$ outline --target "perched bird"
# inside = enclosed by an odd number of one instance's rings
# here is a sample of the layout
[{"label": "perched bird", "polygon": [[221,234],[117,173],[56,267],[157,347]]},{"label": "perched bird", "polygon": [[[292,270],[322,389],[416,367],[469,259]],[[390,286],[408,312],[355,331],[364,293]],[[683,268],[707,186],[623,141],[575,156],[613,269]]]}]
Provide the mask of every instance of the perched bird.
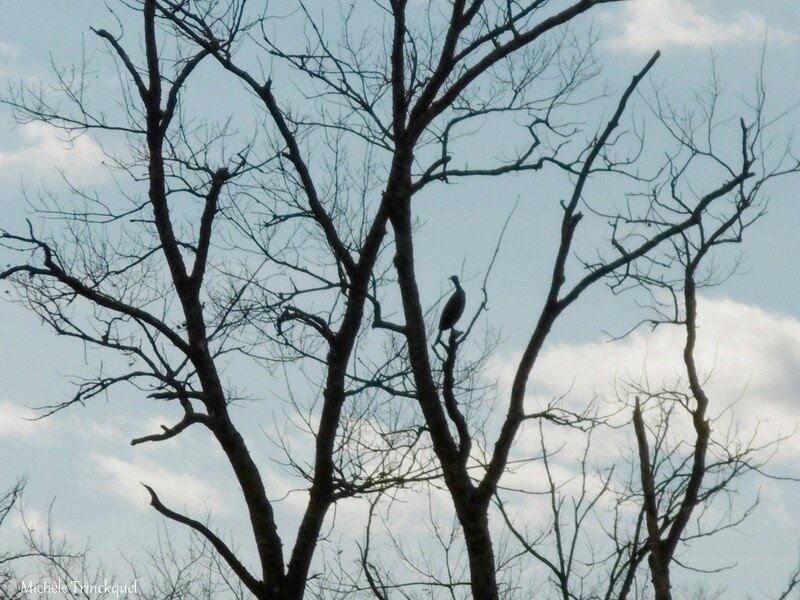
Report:
[{"label": "perched bird", "polygon": [[446,330],[453,328],[463,314],[465,307],[465,293],[459,282],[459,278],[454,275],[449,278],[454,284],[456,289],[445,305],[442,311],[439,324],[439,335]]}]

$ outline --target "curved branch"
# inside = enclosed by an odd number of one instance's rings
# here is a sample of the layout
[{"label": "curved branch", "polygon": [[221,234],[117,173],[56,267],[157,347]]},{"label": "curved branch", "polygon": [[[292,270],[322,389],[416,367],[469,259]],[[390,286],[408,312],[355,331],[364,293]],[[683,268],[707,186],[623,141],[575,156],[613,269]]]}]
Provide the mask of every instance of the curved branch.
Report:
[{"label": "curved branch", "polygon": [[191,412],[186,414],[176,425],[169,427],[161,425],[163,433],[153,434],[136,438],[131,441],[132,446],[147,442],[163,441],[175,437],[190,426],[194,424],[201,423],[207,426],[209,425],[208,416]]},{"label": "curved branch", "polygon": [[170,519],[190,527],[208,540],[236,574],[253,594],[260,598],[264,593],[264,584],[253,576],[221,539],[200,522],[171,510],[162,503],[153,489],[149,486],[142,483],[149,493],[151,498],[151,505],[161,514]]}]

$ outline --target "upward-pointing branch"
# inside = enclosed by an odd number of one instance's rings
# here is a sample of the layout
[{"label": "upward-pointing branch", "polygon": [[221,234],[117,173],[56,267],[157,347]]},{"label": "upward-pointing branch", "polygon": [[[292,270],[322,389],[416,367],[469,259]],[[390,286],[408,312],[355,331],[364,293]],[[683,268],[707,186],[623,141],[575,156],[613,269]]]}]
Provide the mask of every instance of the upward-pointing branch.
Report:
[{"label": "upward-pointing branch", "polygon": [[[524,418],[524,400],[527,382],[537,357],[554,322],[568,304],[575,300],[582,290],[599,278],[585,278],[573,292],[574,296],[565,301],[558,298],[565,279],[566,262],[572,246],[574,232],[581,218],[577,206],[595,161],[615,130],[631,96],[641,81],[658,60],[660,53],[656,52],[641,70],[632,79],[619,101],[613,116],[593,145],[580,172],[570,199],[564,206],[561,231],[561,238],[554,266],[549,292],[539,319],[518,366],[512,387],[507,415],[495,445],[495,449],[485,475],[480,485],[481,495],[486,503],[491,498],[505,469],[513,441]],[[644,244],[638,257],[658,244]],[[630,261],[635,257],[623,257]],[[590,2],[582,2],[578,4],[593,4]],[[677,228],[671,235],[677,233]]]},{"label": "upward-pointing branch", "polygon": [[162,515],[172,520],[188,526],[198,532],[210,542],[235,573],[252,593],[259,597],[264,593],[264,584],[253,576],[221,539],[203,524],[195,520],[171,510],[162,503],[153,489],[149,486],[143,483],[151,497],[151,505]]}]

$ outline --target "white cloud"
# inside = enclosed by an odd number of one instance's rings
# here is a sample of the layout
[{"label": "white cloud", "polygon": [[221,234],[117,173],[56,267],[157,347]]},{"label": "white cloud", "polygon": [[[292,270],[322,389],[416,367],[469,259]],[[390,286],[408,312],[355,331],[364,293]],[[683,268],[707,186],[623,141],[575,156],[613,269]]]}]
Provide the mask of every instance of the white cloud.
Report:
[{"label": "white cloud", "polygon": [[185,508],[196,516],[209,510],[217,514],[227,512],[227,506],[221,494],[211,483],[187,473],[175,472],[148,460],[138,459],[127,461],[112,456],[95,454],[91,457],[103,476],[102,488],[115,494],[140,511],[146,510],[150,503],[150,496],[141,483],[146,484],[153,488],[165,505],[179,512]]},{"label": "white cloud", "polygon": [[[723,298],[718,299],[700,298],[698,308],[698,336],[696,360],[701,373],[710,375],[706,389],[711,401],[711,415],[718,415],[734,403],[733,412],[742,437],[747,437],[760,421],[763,440],[769,440],[791,432],[800,422],[800,320]],[[535,367],[526,402],[531,410],[566,392],[569,403],[583,407],[597,395],[613,401],[618,391],[614,382],[626,381],[645,382],[652,391],[685,378],[682,356],[685,332],[680,326],[661,326],[653,332],[637,332],[618,342],[592,342],[580,344],[556,344],[545,348]],[[495,373],[505,387],[511,381],[515,364],[514,360],[497,363]],[[784,445],[783,451],[800,456],[800,434]],[[613,453],[615,446],[611,439],[604,451]],[[538,436],[530,432],[531,443],[538,443]],[[603,436],[596,436],[594,443],[601,443]],[[630,420],[626,412],[621,418]]]},{"label": "white cloud", "polygon": [[21,146],[17,149],[0,153],[0,172],[17,175],[21,173],[23,177],[33,174],[38,177],[57,175],[58,169],[62,170],[70,180],[80,184],[94,182],[103,177],[101,163],[105,157],[99,145],[88,135],[84,134],[70,142],[60,138],[58,129],[43,123],[29,123],[21,127]]},{"label": "white cloud", "polygon": [[10,44],[9,43],[0,41],[0,55],[5,57],[14,58],[18,56],[18,52],[17,48]]},{"label": "white cloud", "polygon": [[5,438],[9,438],[32,437],[41,434],[44,429],[49,426],[49,420],[31,421],[39,415],[34,411],[26,407],[20,406],[8,401],[4,401],[0,403],[0,439]]},{"label": "white cloud", "polygon": [[745,40],[762,40],[768,31],[770,39],[784,39],[792,36],[775,28],[768,28],[764,18],[750,11],[742,10],[729,14],[719,15],[705,14],[693,3],[686,0],[639,0],[625,4],[621,15],[617,15],[613,23],[623,23],[621,29],[609,42],[612,47],[642,51],[650,51],[670,45],[703,48]]},{"label": "white cloud", "polygon": [[[706,389],[710,399],[712,416],[735,404],[713,427],[714,438],[725,438],[728,420],[732,418],[744,444],[761,420],[757,445],[791,432],[800,421],[800,320],[724,298],[699,298],[698,312],[699,326],[696,359],[701,372],[711,374]],[[546,345],[527,388],[526,409],[532,411],[563,393],[572,407],[583,406],[599,395],[619,405],[615,380],[648,381],[651,390],[685,377],[682,356],[685,332],[681,326],[664,326],[653,331],[641,331],[615,343],[597,342]],[[744,573],[756,568],[764,550],[754,551],[752,545],[771,544],[774,548],[792,551],[797,541],[791,532],[797,531],[796,486],[762,478],[739,480],[732,514],[736,514],[760,494],[763,503],[759,513],[743,526],[750,538],[729,538],[723,550],[736,559]],[[616,416],[619,429],[600,428],[592,436],[585,493],[592,499],[603,486],[595,470],[616,466],[612,485],[619,486],[633,467],[625,459],[633,456],[634,443],[630,406]],[[551,455],[550,468],[560,497],[571,507],[571,500],[582,495],[580,461],[587,439],[583,432],[545,424],[545,439]],[[507,493],[505,506],[518,528],[528,528],[530,540],[551,527],[551,510],[548,496]],[[518,467],[515,472],[503,477],[503,486],[542,493],[548,484],[541,459]],[[800,433],[781,445],[766,470],[780,475],[796,475],[800,451]],[[585,534],[600,555],[608,538],[597,529],[617,507],[608,495],[598,506],[597,518],[588,518]],[[528,423],[516,442],[514,458],[541,456],[538,423]],[[493,366],[506,398],[516,365],[514,360],[505,360]],[[671,421],[672,442],[692,439],[691,424],[680,410],[678,420]],[[721,522],[728,507],[724,498],[705,513],[706,523]],[[639,509],[632,503],[623,506],[629,523],[634,522]],[[612,409],[615,405],[598,402],[601,409]],[[781,523],[781,528],[771,528],[770,523]]]},{"label": "white cloud", "polygon": [[[79,414],[73,412],[72,416],[73,422],[72,429],[91,440],[111,441],[116,443],[133,438],[162,431],[162,425],[172,423],[174,419],[157,414],[143,422],[139,416],[135,417],[110,413],[97,420],[87,420]],[[147,451],[152,448],[153,444],[146,444],[140,448]],[[171,439],[165,443],[171,443]]]},{"label": "white cloud", "polygon": [[16,531],[24,532],[30,530],[35,536],[47,536],[48,532],[55,538],[74,539],[79,539],[67,530],[54,522],[52,515],[44,513],[26,506],[16,512],[11,519],[11,524]]}]

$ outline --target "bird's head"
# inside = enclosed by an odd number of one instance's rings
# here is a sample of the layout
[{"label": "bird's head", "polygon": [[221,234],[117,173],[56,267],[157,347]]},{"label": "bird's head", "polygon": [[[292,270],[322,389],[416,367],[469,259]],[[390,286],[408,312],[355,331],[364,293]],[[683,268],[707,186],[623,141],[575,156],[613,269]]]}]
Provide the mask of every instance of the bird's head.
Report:
[{"label": "bird's head", "polygon": [[459,284],[459,277],[455,275],[452,275],[452,276],[448,278],[452,281],[454,285],[458,286]]}]

